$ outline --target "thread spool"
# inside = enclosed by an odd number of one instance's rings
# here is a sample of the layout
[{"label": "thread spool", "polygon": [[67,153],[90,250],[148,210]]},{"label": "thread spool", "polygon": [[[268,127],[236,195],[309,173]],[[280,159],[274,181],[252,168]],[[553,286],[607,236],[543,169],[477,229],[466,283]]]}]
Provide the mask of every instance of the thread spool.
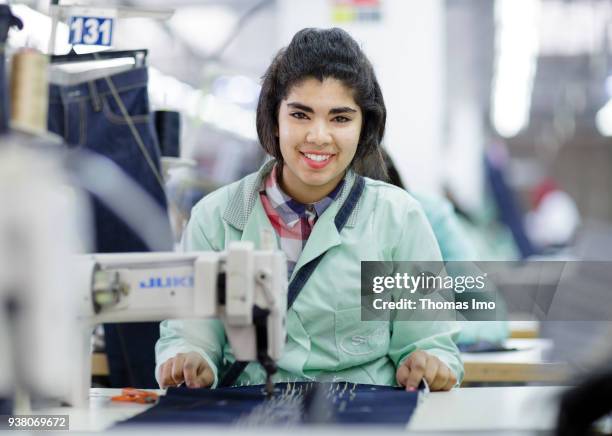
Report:
[{"label": "thread spool", "polygon": [[9,30],[12,27],[23,28],[23,23],[19,18],[13,15],[9,6],[3,3],[0,7],[0,134],[4,134],[8,131],[9,119],[9,107],[8,86],[5,67],[5,46]]},{"label": "thread spool", "polygon": [[37,50],[28,48],[19,51],[12,57],[12,63],[10,84],[11,96],[11,123],[12,127],[29,132],[38,133],[47,133],[48,97],[48,57]]}]

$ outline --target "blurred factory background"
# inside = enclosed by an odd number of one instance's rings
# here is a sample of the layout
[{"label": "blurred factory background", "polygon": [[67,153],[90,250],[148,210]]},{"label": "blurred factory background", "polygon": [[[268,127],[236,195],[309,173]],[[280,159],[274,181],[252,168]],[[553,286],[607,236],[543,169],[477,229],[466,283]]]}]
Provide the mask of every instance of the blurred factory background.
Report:
[{"label": "blurred factory background", "polygon": [[[478,260],[552,259],[565,260],[612,260],[612,78],[612,3],[604,0],[313,0],[304,2],[289,0],[109,1],[103,6],[169,10],[168,19],[130,18],[117,20],[112,47],[119,50],[148,49],[150,110],[174,110],[181,114],[180,155],[185,162],[166,171],[166,188],[177,242],[194,204],[207,193],[256,170],[266,157],[256,141],[255,114],[261,77],[274,55],[300,28],[340,26],[358,40],[375,66],[389,112],[384,145],[409,191],[444,196],[453,204],[459,222],[475,247]],[[12,2],[12,12],[24,21],[24,30],[9,33],[8,50],[31,46],[47,53],[51,34],[50,1]],[[69,53],[68,24],[58,23],[54,54]],[[101,47],[75,46],[77,53],[93,52]]]},{"label": "blurred factory background", "polygon": [[[612,81],[610,62],[612,4],[603,0],[430,0],[425,3],[399,0],[313,0],[301,3],[293,0],[146,1],[114,2],[121,6],[174,8],[173,16],[168,21],[139,18],[120,20],[113,39],[117,49],[148,48],[150,72],[149,92],[153,109],[171,109],[182,113],[181,155],[198,161],[198,183],[191,184],[171,178],[169,184],[184,214],[202,192],[229,182],[257,168],[263,157],[257,143],[254,121],[260,77],[278,49],[300,28],[339,26],[349,31],[363,46],[375,66],[389,108],[385,145],[409,189],[447,195],[468,222],[485,227],[500,215],[500,192],[492,192],[485,159],[503,176],[504,190],[515,203],[502,221],[522,227],[531,247],[524,248],[513,229],[516,257],[553,252],[574,242],[585,226],[607,235],[612,217],[611,175]],[[46,51],[50,27],[47,1],[14,3],[14,12],[23,18],[26,28],[8,40],[14,46],[30,45]],[[66,24],[59,26],[55,53],[68,52]],[[509,257],[511,251],[483,250],[483,258]],[[608,243],[592,252],[604,256]]]}]

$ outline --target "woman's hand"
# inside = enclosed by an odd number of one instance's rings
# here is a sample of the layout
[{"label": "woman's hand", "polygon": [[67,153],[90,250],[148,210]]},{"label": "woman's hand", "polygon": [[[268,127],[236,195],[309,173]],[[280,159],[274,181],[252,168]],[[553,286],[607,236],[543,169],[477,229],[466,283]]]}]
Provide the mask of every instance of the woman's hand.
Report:
[{"label": "woman's hand", "polygon": [[163,363],[160,368],[160,384],[161,388],[173,387],[178,386],[183,383],[190,388],[203,388],[212,386],[214,379],[213,371],[202,356],[194,351],[187,353],[180,353]]},{"label": "woman's hand", "polygon": [[422,378],[426,379],[431,391],[448,391],[455,385],[457,381],[456,377],[450,369],[440,359],[421,350],[415,350],[398,368],[396,374],[397,382],[408,390],[418,389],[417,388]]}]

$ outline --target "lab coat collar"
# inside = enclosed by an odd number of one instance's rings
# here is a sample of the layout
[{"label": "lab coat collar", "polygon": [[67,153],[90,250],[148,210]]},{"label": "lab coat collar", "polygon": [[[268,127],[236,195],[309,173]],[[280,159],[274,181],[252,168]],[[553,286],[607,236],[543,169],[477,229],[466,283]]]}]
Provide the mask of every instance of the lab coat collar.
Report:
[{"label": "lab coat collar", "polygon": [[[254,207],[265,214],[259,198],[259,192],[265,178],[271,171],[276,162],[274,160],[270,160],[261,167],[259,171],[248,176],[241,180],[236,191],[232,197],[222,218],[228,223],[240,231],[244,231],[248,222],[253,218],[256,222],[261,220],[254,216],[261,213],[253,214]],[[349,170],[345,178],[345,183],[341,193],[335,201],[336,205],[331,205],[319,219],[318,221],[332,212],[331,225],[335,226],[333,219],[338,211],[340,205],[344,203],[355,181],[356,177],[354,171]],[[355,226],[359,208],[359,202],[349,217],[345,227],[350,228]]]}]

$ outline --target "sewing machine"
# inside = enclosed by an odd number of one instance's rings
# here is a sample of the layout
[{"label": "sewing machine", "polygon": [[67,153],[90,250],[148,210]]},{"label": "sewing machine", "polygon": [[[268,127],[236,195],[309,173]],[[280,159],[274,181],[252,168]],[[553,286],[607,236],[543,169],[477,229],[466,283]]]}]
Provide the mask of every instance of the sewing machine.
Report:
[{"label": "sewing machine", "polygon": [[[0,196],[8,206],[0,210],[0,367],[0,398],[28,397],[39,399],[60,399],[74,406],[87,404],[91,377],[91,334],[95,325],[100,323],[154,321],[173,318],[218,318],[223,321],[229,342],[238,361],[261,361],[271,376],[284,347],[287,291],[287,271],[284,253],[273,249],[273,235],[262,235],[261,249],[255,250],[251,242],[235,242],[226,252],[101,254],[79,255],[91,247],[89,204],[82,191],[74,187],[75,176],[92,191],[111,198],[115,192],[130,193],[128,202],[108,203],[125,221],[136,225],[141,216],[147,216],[148,226],[140,226],[142,236],[151,247],[161,246],[164,239],[158,237],[165,229],[161,224],[163,211],[152,208],[153,201],[140,194],[116,168],[99,158],[80,156],[77,167],[85,169],[80,173],[68,172],[62,155],[37,145],[35,139],[15,135],[5,138],[0,155]],[[113,186],[99,186],[87,178],[88,174],[105,174],[104,179],[113,180]]]},{"label": "sewing machine", "polygon": [[276,369],[274,362],[280,358],[286,339],[287,273],[285,255],[278,250],[254,250],[252,242],[233,242],[226,252],[101,254],[78,256],[74,271],[80,292],[78,313],[84,334],[80,366],[83,370],[79,377],[80,383],[73,399],[76,404],[85,404],[91,379],[90,346],[89,340],[94,326],[101,323],[152,321],[174,318],[218,318],[222,320],[233,352],[238,361],[259,361],[266,369],[269,382]]}]

